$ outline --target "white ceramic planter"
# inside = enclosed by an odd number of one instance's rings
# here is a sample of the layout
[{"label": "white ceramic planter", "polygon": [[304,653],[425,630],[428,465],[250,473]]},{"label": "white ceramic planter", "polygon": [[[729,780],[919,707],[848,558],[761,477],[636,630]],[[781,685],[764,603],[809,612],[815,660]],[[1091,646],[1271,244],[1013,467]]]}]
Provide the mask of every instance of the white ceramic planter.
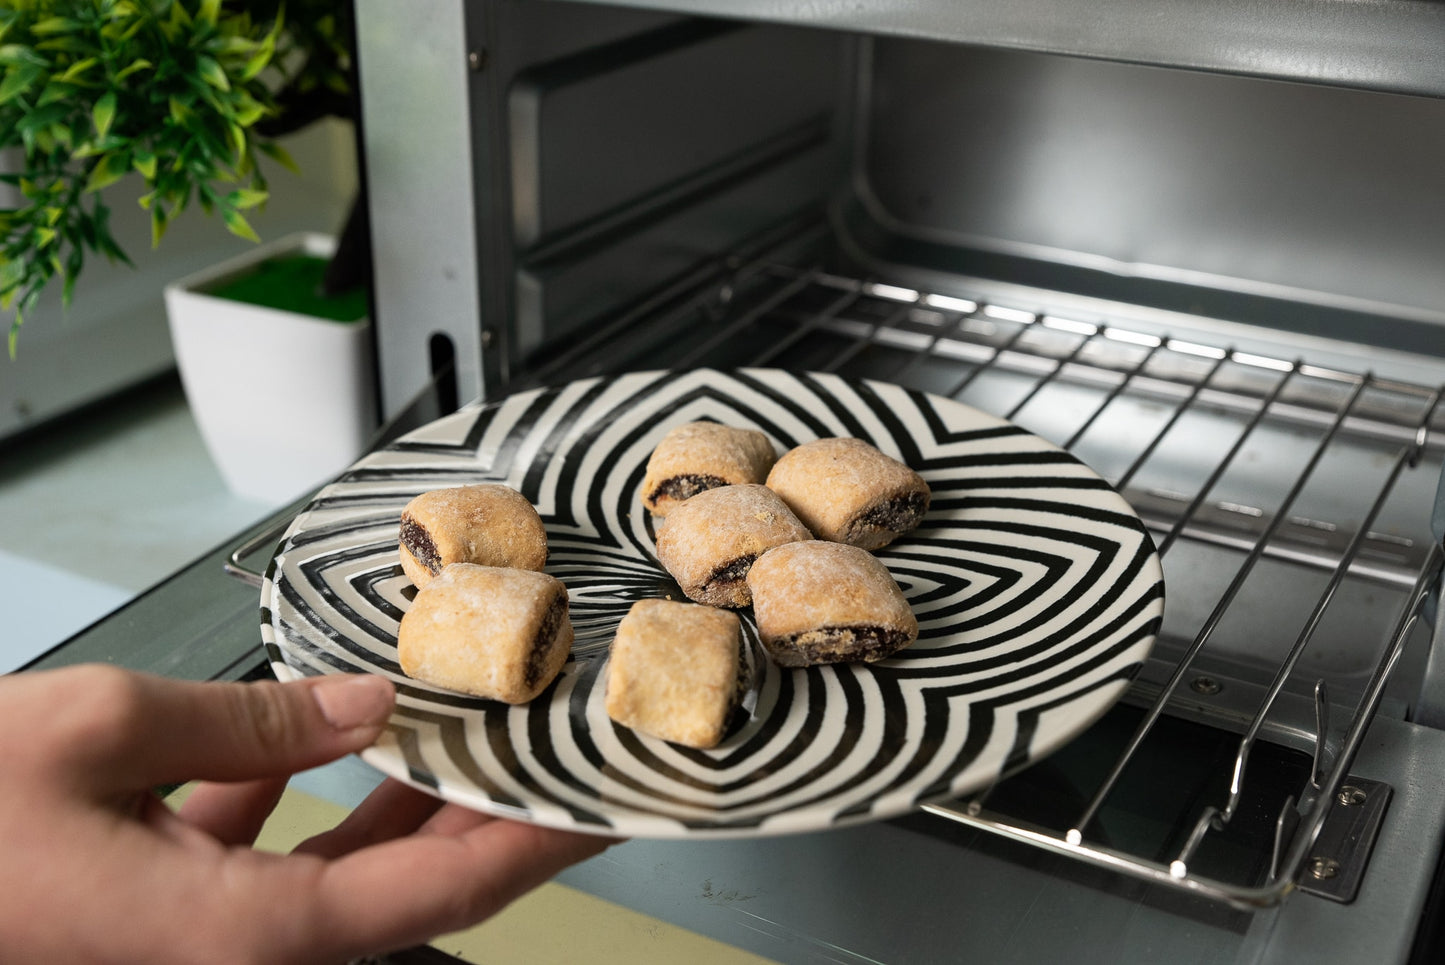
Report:
[{"label": "white ceramic planter", "polygon": [[237,494],[275,504],[299,497],[347,467],[363,450],[376,423],[370,320],[341,323],[210,296],[206,291],[253,268],[261,261],[298,250],[325,257],[334,252],[335,240],[324,235],[299,234],[280,239],[167,286],[165,300],[175,355],[188,401],[211,456],[228,485]]}]

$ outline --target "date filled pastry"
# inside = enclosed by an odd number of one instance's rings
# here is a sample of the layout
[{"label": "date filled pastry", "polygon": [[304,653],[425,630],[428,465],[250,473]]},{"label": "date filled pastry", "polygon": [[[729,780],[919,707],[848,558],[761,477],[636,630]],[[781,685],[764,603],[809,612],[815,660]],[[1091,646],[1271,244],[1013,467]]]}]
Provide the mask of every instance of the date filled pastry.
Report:
[{"label": "date filled pastry", "polygon": [[502,484],[479,484],[430,491],[413,498],[402,511],[399,536],[399,557],[405,575],[420,589],[450,564],[459,562],[541,571],[547,560],[546,532],[538,512],[522,494]]},{"label": "date filled pastry", "polygon": [[531,570],[453,563],[421,589],[400,622],[397,653],[402,670],[412,678],[455,691],[514,704],[531,701],[554,680],[566,662],[573,640],[566,587],[553,576]]},{"label": "date filled pastry", "polygon": [[812,537],[777,494],[761,484],[742,484],[707,490],[675,506],[657,529],[657,557],[690,600],[715,606],[743,607],[752,602],[746,578],[749,567],[768,548]]},{"label": "date filled pastry", "polygon": [[916,527],[927,512],[931,496],[928,485],[917,472],[862,440],[848,437],[818,439],[789,450],[776,462],[765,484],[779,494],[799,518],[818,538],[858,546],[868,550],[879,549]]},{"label": "date filled pastry", "polygon": [[668,432],[650,456],[641,490],[644,507],[654,516],[664,516],[679,503],[705,490],[736,484],[762,484],[776,459],[776,451],[765,434],[756,430],[732,427],[712,422],[694,422],[678,426]]},{"label": "date filled pastry", "polygon": [[619,625],[609,655],[605,698],[607,715],[618,724],[667,741],[699,749],[715,747],[723,738],[730,720],[750,686],[749,667],[742,653],[741,622],[735,613],[697,604],[650,599],[635,602]]},{"label": "date filled pastry", "polygon": [[918,623],[902,592],[885,565],[865,549],[843,543],[816,540],[789,544],[767,551],[755,563],[746,577],[753,596],[753,610],[762,643],[773,661],[786,668],[850,661],[876,662],[912,644],[918,637]]}]

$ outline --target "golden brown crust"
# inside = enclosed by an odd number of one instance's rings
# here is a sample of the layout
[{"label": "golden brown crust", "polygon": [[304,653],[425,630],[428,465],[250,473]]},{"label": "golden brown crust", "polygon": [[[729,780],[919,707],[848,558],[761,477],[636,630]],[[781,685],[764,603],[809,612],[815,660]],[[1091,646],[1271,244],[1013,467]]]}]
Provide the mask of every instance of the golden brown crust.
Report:
[{"label": "golden brown crust", "polygon": [[424,586],[447,565],[459,562],[542,571],[547,559],[546,532],[540,516],[528,500],[515,490],[501,484],[481,484],[429,491],[412,499],[402,512],[399,535],[399,557],[404,573],[419,588]]},{"label": "golden brown crust", "polygon": [[875,662],[912,644],[918,636],[918,623],[902,593],[886,566],[868,551],[848,544],[824,541],[808,541],[783,545],[761,555],[748,574],[758,632],[770,656],[783,667],[856,660]]},{"label": "golden brown crust", "polygon": [[529,570],[453,563],[421,589],[401,621],[398,636],[398,658],[403,671],[410,677],[452,690],[515,704],[532,700],[552,682],[566,662],[573,640],[566,587],[552,576]]},{"label": "golden brown crust", "polygon": [[677,505],[698,492],[724,485],[762,483],[776,460],[776,451],[764,433],[756,430],[726,426],[711,421],[682,424],[669,431],[650,456],[640,493],[645,508],[655,516],[665,516]]},{"label": "golden brown crust", "polygon": [[691,600],[716,606],[743,607],[751,601],[746,582],[746,570],[758,556],[775,545],[809,539],[811,535],[777,495],[763,485],[749,484],[713,488],[677,505],[662,522],[657,531],[657,549],[659,560]]},{"label": "golden brown crust", "polygon": [[745,689],[738,684],[746,667],[741,655],[741,624],[735,613],[695,604],[652,599],[635,602],[619,625],[609,656],[605,707],[610,718],[621,725],[664,740],[700,749],[715,747],[721,740]]},{"label": "golden brown crust", "polygon": [[818,538],[855,545],[870,550],[881,548],[916,527],[926,513],[931,496],[928,485],[917,472],[859,438],[839,437],[815,440],[790,450],[777,461],[767,478],[767,486],[779,494],[799,518]]}]

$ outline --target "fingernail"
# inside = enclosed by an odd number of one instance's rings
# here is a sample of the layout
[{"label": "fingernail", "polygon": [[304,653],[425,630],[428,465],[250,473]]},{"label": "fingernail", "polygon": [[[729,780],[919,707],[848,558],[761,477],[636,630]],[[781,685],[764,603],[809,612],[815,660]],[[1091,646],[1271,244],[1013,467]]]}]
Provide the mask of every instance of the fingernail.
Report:
[{"label": "fingernail", "polygon": [[381,677],[365,674],[346,674],[324,678],[312,688],[312,694],[323,716],[332,727],[338,730],[349,730],[364,726],[373,726],[384,722],[392,711],[394,690],[390,682]]}]

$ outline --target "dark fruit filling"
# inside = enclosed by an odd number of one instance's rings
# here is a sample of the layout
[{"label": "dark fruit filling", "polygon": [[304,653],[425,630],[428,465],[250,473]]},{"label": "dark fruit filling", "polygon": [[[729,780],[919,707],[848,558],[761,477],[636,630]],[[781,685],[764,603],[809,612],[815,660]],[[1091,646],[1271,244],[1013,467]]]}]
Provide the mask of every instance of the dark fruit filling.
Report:
[{"label": "dark fruit filling", "polygon": [[434,542],[426,528],[419,524],[409,515],[403,514],[400,526],[400,542],[405,549],[434,575],[440,573],[442,566],[440,555]]},{"label": "dark fruit filling", "polygon": [[542,674],[553,649],[557,643],[557,635],[563,618],[567,611],[567,598],[565,593],[560,593],[553,601],[544,615],[536,636],[524,673],[525,687],[530,688],[535,686]]},{"label": "dark fruit filling", "polygon": [[745,579],[749,570],[757,557],[753,555],[745,555],[729,562],[723,566],[713,571],[703,585],[702,590],[707,594],[722,585],[734,584]]},{"label": "dark fruit filling", "polygon": [[917,526],[926,512],[927,506],[927,496],[921,492],[912,492],[883,501],[859,515],[854,526],[882,529],[897,533],[907,532]]},{"label": "dark fruit filling", "polygon": [[860,660],[871,662],[887,657],[910,642],[910,635],[902,630],[874,625],[855,625],[811,630],[781,638],[770,647],[779,663],[785,666],[797,666]]},{"label": "dark fruit filling", "polygon": [[727,485],[727,481],[717,476],[702,474],[682,474],[665,480],[650,494],[653,502],[666,498],[680,501],[685,500],[703,491]]}]

